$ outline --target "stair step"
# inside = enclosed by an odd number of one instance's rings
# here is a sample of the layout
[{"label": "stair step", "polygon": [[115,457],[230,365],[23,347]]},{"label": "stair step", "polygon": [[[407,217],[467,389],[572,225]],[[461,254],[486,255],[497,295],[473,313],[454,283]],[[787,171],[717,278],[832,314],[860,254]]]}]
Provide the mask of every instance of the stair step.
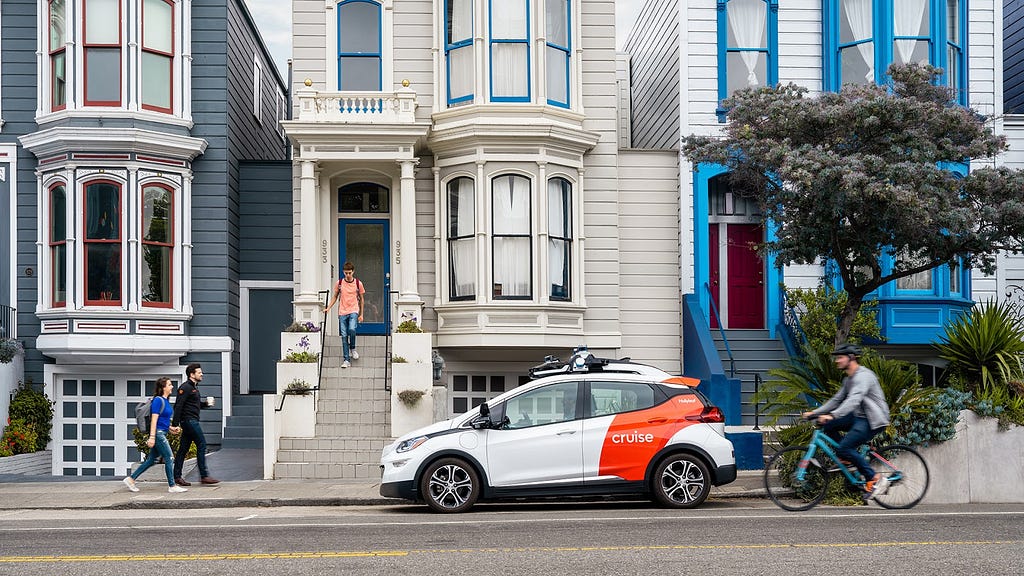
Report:
[{"label": "stair step", "polygon": [[223,437],[221,445],[222,448],[253,449],[263,449],[263,438],[239,438]]},{"label": "stair step", "polygon": [[262,427],[263,421],[262,416],[250,415],[241,416],[237,415],[233,415],[226,418],[226,428],[229,428],[237,426],[257,426]]},{"label": "stair step", "polygon": [[337,463],[332,464],[322,463],[286,463],[278,462],[274,468],[274,477],[278,479],[370,479],[380,480],[381,474],[379,465],[375,464]]}]

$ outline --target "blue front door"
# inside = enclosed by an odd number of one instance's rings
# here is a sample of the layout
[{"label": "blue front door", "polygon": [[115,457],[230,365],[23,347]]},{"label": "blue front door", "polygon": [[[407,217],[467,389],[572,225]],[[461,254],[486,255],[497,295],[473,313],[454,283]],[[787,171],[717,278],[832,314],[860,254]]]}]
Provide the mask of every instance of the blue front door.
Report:
[{"label": "blue front door", "polygon": [[338,278],[342,276],[341,271],[345,262],[351,262],[355,267],[355,277],[361,281],[365,290],[364,299],[364,317],[356,334],[382,335],[386,333],[390,314],[389,297],[390,286],[389,219],[339,219],[339,247]]}]

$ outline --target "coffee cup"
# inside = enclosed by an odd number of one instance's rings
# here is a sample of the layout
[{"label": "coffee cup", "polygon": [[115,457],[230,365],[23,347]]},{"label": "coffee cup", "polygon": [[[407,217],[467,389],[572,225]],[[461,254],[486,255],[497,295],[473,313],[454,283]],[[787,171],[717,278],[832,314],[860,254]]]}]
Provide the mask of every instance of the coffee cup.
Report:
[{"label": "coffee cup", "polygon": [[211,396],[207,396],[206,399],[206,406],[209,407],[213,407],[215,404],[215,397]]}]

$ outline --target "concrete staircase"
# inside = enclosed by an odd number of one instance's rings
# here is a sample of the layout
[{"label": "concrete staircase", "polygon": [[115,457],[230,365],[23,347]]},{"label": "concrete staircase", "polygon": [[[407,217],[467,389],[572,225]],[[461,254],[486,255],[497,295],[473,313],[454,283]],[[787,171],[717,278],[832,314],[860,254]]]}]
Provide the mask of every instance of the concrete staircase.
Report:
[{"label": "concrete staircase", "polygon": [[[755,424],[755,406],[753,400],[755,385],[755,374],[760,374],[763,381],[769,379],[768,370],[779,367],[783,361],[789,358],[782,341],[778,337],[770,339],[768,330],[732,329],[724,331],[735,361],[736,377],[742,379],[741,404],[742,424],[749,426]],[[711,329],[712,336],[727,377],[730,370],[729,358],[719,329]],[[764,425],[764,419],[760,418],[760,424]]]},{"label": "concrete staircase", "polygon": [[237,395],[232,398],[232,415],[227,417],[220,448],[263,449],[263,432],[262,395],[254,394],[252,395]]},{"label": "concrete staircase", "polygon": [[361,358],[352,362],[352,367],[346,369],[340,368],[343,360],[340,337],[336,335],[325,335],[321,387],[316,397],[317,411],[314,438],[281,438],[274,476],[278,479],[380,479],[379,460],[383,447],[392,442],[390,416],[390,392],[385,390],[386,336],[358,336],[357,349]]}]

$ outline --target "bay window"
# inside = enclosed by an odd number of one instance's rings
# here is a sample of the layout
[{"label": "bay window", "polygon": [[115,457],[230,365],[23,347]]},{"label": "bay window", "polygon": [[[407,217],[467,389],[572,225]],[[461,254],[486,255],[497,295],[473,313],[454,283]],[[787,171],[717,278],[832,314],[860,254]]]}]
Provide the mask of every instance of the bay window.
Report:
[{"label": "bay window", "polygon": [[470,101],[474,99],[473,74],[474,60],[473,37],[473,0],[445,0],[445,47],[447,80],[447,101],[449,105]]},{"label": "bay window", "polygon": [[528,0],[489,0],[490,56],[490,78],[491,100],[497,102],[528,102],[530,98],[530,53]]},{"label": "bay window", "polygon": [[382,34],[381,5],[371,0],[345,0],[337,5],[337,16],[338,38],[337,67],[338,89],[344,91],[378,91],[382,89]]},{"label": "bay window", "polygon": [[493,279],[492,296],[496,299],[528,299],[532,297],[531,273],[532,268],[531,233],[531,194],[530,179],[520,175],[502,175],[492,179],[492,231]]},{"label": "bay window", "polygon": [[142,108],[167,113],[172,112],[173,64],[174,47],[173,32],[174,11],[172,3],[166,0],[143,0],[143,11],[141,77]]},{"label": "bay window", "polygon": [[565,178],[553,178],[548,181],[548,247],[550,291],[549,295],[552,300],[569,300],[571,296],[570,287],[571,252],[572,239],[571,224],[572,220],[571,207],[571,185]]},{"label": "bay window", "polygon": [[172,254],[174,245],[173,230],[173,191],[164,185],[148,185],[143,187],[142,196],[142,306],[168,307],[172,306],[171,289]]},{"label": "bay window", "polygon": [[85,305],[117,306],[121,304],[121,185],[108,181],[94,181],[85,185],[84,202],[85,231],[84,242],[85,286]]},{"label": "bay window", "polygon": [[84,90],[86,106],[121,106],[122,77],[121,24],[121,2],[117,0],[83,0],[84,8],[83,20]]},{"label": "bay window", "polygon": [[569,0],[546,0],[546,9],[545,13],[546,25],[546,78],[547,100],[549,104],[565,107],[569,107],[570,57],[571,53],[570,14],[570,5]]},{"label": "bay window", "polygon": [[50,203],[49,250],[51,274],[51,284],[50,297],[53,307],[63,307],[66,303],[67,281],[67,246],[66,189],[64,184],[60,183],[50,187],[49,192]]},{"label": "bay window", "polygon": [[473,179],[459,176],[448,183],[448,237],[450,300],[470,300],[475,298],[476,266],[475,211],[475,188]]},{"label": "bay window", "polygon": [[52,110],[60,110],[65,108],[66,104],[66,38],[65,15],[65,0],[52,0],[49,5],[49,48],[50,70],[50,97]]}]

